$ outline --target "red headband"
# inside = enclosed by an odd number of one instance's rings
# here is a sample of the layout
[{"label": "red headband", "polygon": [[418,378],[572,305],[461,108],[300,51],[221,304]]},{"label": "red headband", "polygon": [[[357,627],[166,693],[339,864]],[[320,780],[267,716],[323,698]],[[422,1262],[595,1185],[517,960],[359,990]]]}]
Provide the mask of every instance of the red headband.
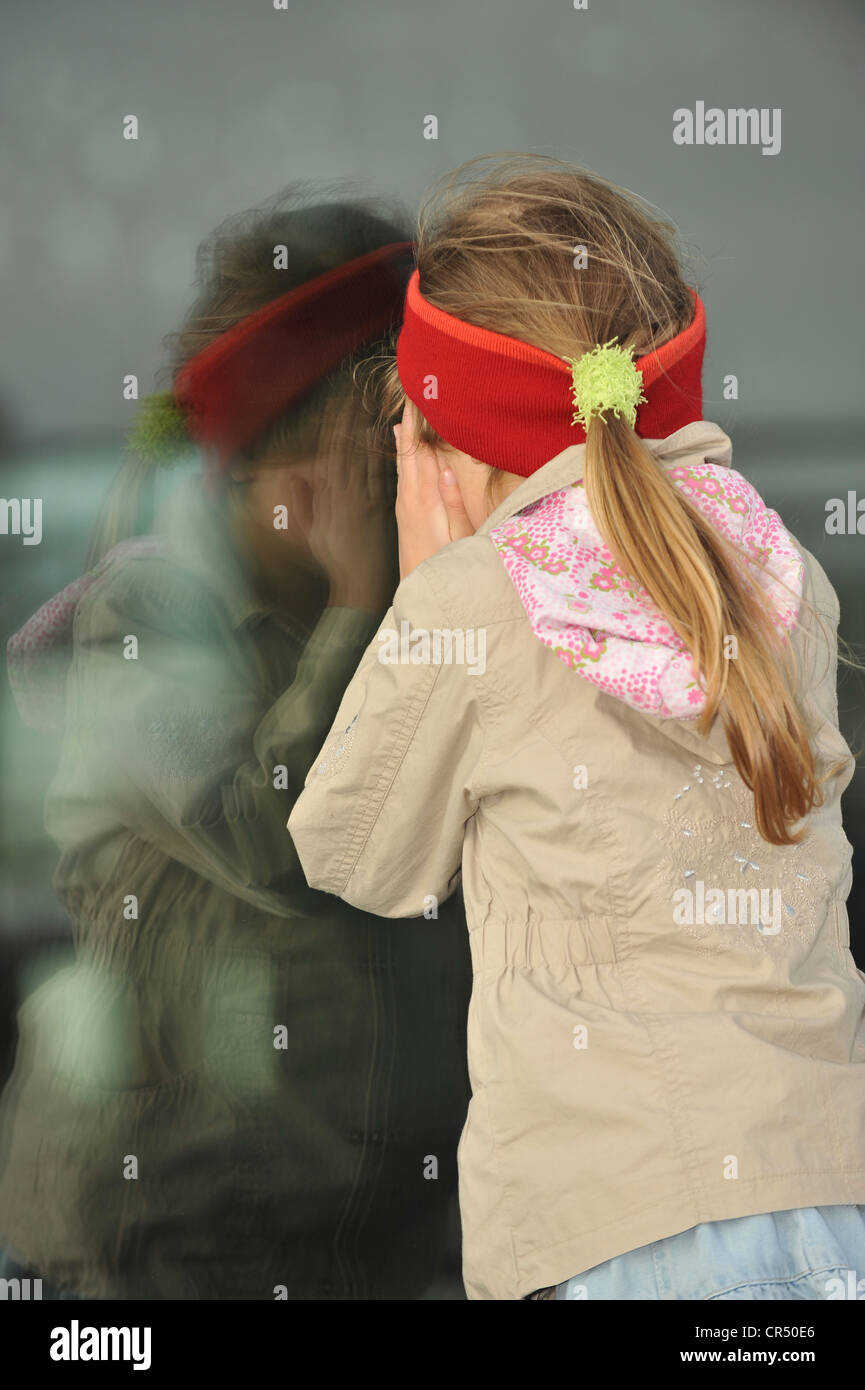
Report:
[{"label": "red headband", "polygon": [[[397,345],[398,371],[405,393],[440,437],[455,448],[487,464],[520,476],[528,476],[569,446],[586,441],[584,428],[570,423],[573,412],[571,367],[565,361],[520,340],[463,322],[429,303],[421,294],[419,272],[415,271],[408,284],[402,330]],[[689,423],[702,419],[701,375],[706,330],[704,305],[692,289],[695,311],[691,325],[657,350],[634,361],[642,375],[646,403],[638,408],[635,429],[642,438],[663,439]]]},{"label": "red headband", "polygon": [[195,356],[179,371],[174,388],[175,399],[186,414],[188,431],[200,445],[216,452],[216,470],[222,472],[233,455],[248,444],[293,401],[302,395],[363,344],[382,336],[399,317],[405,290],[405,274],[398,269],[402,260],[407,271],[412,242],[388,244],[327,272],[289,292],[242,319]]}]

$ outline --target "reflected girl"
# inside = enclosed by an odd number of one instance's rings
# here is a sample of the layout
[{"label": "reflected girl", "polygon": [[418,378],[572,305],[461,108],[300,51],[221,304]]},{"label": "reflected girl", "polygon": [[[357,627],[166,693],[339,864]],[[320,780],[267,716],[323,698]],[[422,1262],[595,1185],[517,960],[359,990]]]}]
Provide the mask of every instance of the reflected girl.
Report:
[{"label": "reflected girl", "polygon": [[[422,1296],[457,1254],[447,1224],[455,1188],[455,1150],[468,1093],[463,1044],[470,971],[459,907],[407,926],[377,919],[307,887],[285,826],[294,798],[397,584],[392,463],[363,414],[351,364],[381,347],[400,313],[412,250],[395,221],[360,203],[311,203],[294,189],[277,204],[221,226],[199,250],[200,295],[173,346],[173,399],[145,412],[136,455],[120,473],[98,528],[86,578],[24,631],[13,651],[34,653],[59,612],[73,627],[62,758],[47,804],[47,827],[61,849],[55,885],[75,924],[76,963],[52,974],[23,1004],[17,1062],[3,1101],[0,1230],[10,1258],[67,1295],[101,1298],[377,1298]],[[200,445],[205,471],[181,478],[159,501],[161,467],[179,425]]]}]

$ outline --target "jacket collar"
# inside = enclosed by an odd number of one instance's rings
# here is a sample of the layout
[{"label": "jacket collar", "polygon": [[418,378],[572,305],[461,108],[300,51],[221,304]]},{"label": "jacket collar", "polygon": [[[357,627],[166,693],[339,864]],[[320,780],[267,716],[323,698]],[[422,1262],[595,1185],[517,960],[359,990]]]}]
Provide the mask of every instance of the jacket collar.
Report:
[{"label": "jacket collar", "polygon": [[[535,501],[577,481],[583,476],[586,444],[582,443],[570,447],[541,467],[510,494],[478,529],[478,534],[487,535],[493,529]],[[716,425],[710,422],[698,421],[687,425],[664,440],[647,440],[643,441],[663,466],[678,463],[691,456],[701,459],[710,456],[712,461],[726,467],[730,466],[732,455],[731,439]]]}]

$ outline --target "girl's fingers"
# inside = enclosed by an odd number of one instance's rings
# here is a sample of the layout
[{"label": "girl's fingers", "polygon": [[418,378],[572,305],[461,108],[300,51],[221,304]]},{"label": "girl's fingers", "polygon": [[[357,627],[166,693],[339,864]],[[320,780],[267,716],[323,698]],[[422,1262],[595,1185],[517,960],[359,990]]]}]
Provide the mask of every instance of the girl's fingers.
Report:
[{"label": "girl's fingers", "polygon": [[299,477],[288,479],[289,503],[289,509],[303,531],[308,532],[313,522],[313,493],[311,488],[305,480]]},{"label": "girl's fingers", "polygon": [[312,469],[312,490],[317,495],[322,494],[329,484],[331,472],[331,462],[330,455],[326,450],[322,450],[316,457]]},{"label": "girl's fingers", "polygon": [[401,421],[401,425],[405,427],[404,433],[407,440],[416,438],[418,431],[418,422],[416,410],[412,401],[406,398]]},{"label": "girl's fingers", "polygon": [[401,436],[401,425],[397,424],[393,428],[395,444],[396,500],[405,496],[405,469]]},{"label": "girl's fingers", "polygon": [[394,467],[391,458],[384,455],[374,438],[370,437],[367,452],[366,491],[369,501],[378,505],[385,505],[393,500]]},{"label": "girl's fingers", "polygon": [[438,480],[439,492],[446,510],[451,541],[473,535],[476,531],[468,516],[456,477],[452,469],[446,467],[440,471]]},{"label": "girl's fingers", "polygon": [[328,524],[333,512],[335,498],[341,496],[342,492],[334,490],[332,475],[332,460],[325,456],[318,460],[315,468],[311,486],[311,506],[314,517],[323,525]]},{"label": "girl's fingers", "polygon": [[398,491],[402,500],[422,506],[433,506],[439,501],[438,488],[438,467],[433,449],[427,445],[414,442],[414,436],[404,423],[394,428],[397,447]]},{"label": "girl's fingers", "polygon": [[327,460],[328,483],[339,491],[351,486],[355,479],[354,457],[351,445],[351,433],[352,423],[348,402],[330,414],[321,441],[321,452]]}]

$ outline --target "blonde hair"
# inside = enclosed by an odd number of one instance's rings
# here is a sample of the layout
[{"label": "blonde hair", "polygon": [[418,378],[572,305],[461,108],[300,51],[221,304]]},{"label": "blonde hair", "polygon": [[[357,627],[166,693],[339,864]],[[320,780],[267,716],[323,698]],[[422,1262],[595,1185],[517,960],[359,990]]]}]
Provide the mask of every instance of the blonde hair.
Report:
[{"label": "blonde hair", "polygon": [[[640,199],[595,174],[552,160],[520,156],[503,160],[490,157],[464,165],[427,199],[421,214],[418,243],[421,291],[433,305],[467,322],[523,340],[556,355],[574,357],[614,338],[639,358],[689,326],[695,308],[680,267],[675,228]],[[799,842],[805,830],[793,827],[823,800],[808,730],[795,696],[796,683],[790,641],[779,638],[772,616],[737,551],[681,493],[626,421],[591,419],[586,440],[584,480],[589,507],[604,539],[623,570],[644,588],[691,653],[707,696],[698,727],[705,735],[719,713],[736,768],[754,797],[756,825],[764,839],[779,846]],[[392,359],[378,377],[381,419],[392,419],[405,401]],[[442,449],[448,447],[422,419],[419,438]],[[501,487],[493,469],[486,489],[492,510]],[[724,658],[725,637],[737,637],[737,659]],[[587,266],[575,271],[576,248],[587,248]]]}]

